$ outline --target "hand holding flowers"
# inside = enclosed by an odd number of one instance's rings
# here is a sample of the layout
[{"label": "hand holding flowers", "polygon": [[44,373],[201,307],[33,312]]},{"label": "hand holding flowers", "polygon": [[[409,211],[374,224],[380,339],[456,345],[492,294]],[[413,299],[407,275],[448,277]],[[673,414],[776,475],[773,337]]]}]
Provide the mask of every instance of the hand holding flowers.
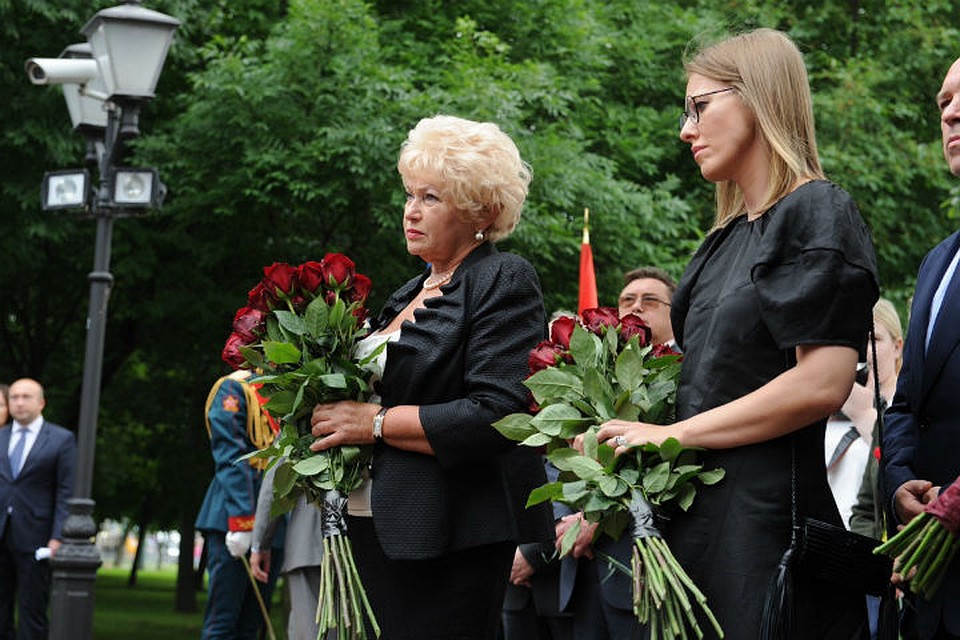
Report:
[{"label": "hand holding flowers", "polygon": [[923,512],[915,517],[900,531],[886,542],[875,548],[874,553],[884,554],[894,558],[894,573],[899,576],[899,584],[930,600],[940,586],[960,547],[960,478],[958,478],[935,499],[927,504]]},{"label": "hand holding flowers", "polygon": [[[697,493],[693,480],[709,485],[722,479],[723,469],[705,471],[695,462],[695,451],[681,447],[665,425],[673,421],[675,396],[681,356],[666,346],[649,344],[650,330],[637,315],[618,318],[616,309],[584,310],[582,325],[572,318],[559,318],[551,329],[551,340],[541,343],[529,354],[530,375],[524,383],[533,395],[535,415],[513,414],[493,424],[501,433],[528,446],[546,448],[547,459],[560,471],[559,480],[532,491],[528,505],[551,501],[567,504],[583,513],[562,521],[558,528],[559,552],[589,555],[588,542],[603,534],[617,539],[629,525],[635,541],[632,564],[634,583],[634,611],[641,623],[649,623],[652,638],[685,637],[688,629],[701,634],[690,597],[695,600],[719,635],[723,635],[704,598],[661,539],[657,521],[667,507],[688,509]],[[619,443],[611,438],[630,438]],[[626,446],[644,440],[641,446]]]},{"label": "hand holding flowers", "polygon": [[342,639],[365,638],[365,618],[379,636],[379,629],[353,561],[352,548],[346,534],[346,494],[359,487],[372,454],[372,446],[356,446],[373,440],[336,438],[316,448],[309,421],[315,405],[350,400],[350,407],[376,407],[362,402],[370,397],[369,368],[378,351],[361,360],[353,353],[358,340],[366,334],[363,322],[367,313],[364,303],[372,285],[368,277],[356,272],[353,261],[341,254],[327,254],[321,262],[307,262],[296,267],[279,262],[264,269],[264,278],[248,293],[248,305],[236,313],[232,333],[223,349],[223,359],[235,367],[253,369],[258,373],[253,381],[267,399],[266,408],[282,427],[271,445],[249,456],[263,458],[276,468],[274,514],[292,509],[302,494],[322,511],[323,559],[317,617],[321,637],[334,628]]}]

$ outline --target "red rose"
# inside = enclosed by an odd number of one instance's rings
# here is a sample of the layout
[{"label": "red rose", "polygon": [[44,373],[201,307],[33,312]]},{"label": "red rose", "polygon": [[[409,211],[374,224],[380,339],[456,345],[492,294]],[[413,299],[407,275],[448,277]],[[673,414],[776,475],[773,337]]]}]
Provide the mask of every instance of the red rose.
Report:
[{"label": "red rose", "polygon": [[673,356],[681,356],[682,354],[671,347],[665,344],[658,344],[653,346],[651,353],[652,357]]},{"label": "red rose", "polygon": [[263,282],[259,282],[248,294],[248,307],[265,312],[269,311],[270,309]]},{"label": "red rose", "polygon": [[352,315],[356,318],[357,327],[362,327],[367,318],[368,314],[368,310],[364,306],[359,306],[352,311]]},{"label": "red rose", "polygon": [[620,334],[623,340],[627,341],[635,335],[639,336],[639,347],[645,347],[650,343],[652,332],[648,325],[636,314],[630,313],[620,319]]},{"label": "red rose", "polygon": [[324,273],[322,263],[314,261],[309,261],[300,265],[297,269],[297,276],[301,289],[305,292],[315,296],[324,283]]},{"label": "red rose", "polygon": [[267,295],[269,299],[278,300],[283,299],[293,293],[297,280],[297,269],[286,263],[275,263],[272,265],[264,268],[265,277],[262,281]]},{"label": "red rose", "polygon": [[531,350],[528,359],[528,364],[531,374],[555,365],[562,356],[564,351],[562,347],[549,341],[541,341],[535,348]]},{"label": "red rose", "polygon": [[574,317],[568,316],[560,316],[551,323],[550,338],[553,343],[558,344],[565,349],[569,349],[570,341],[573,331],[578,322]]},{"label": "red rose", "polygon": [[239,334],[233,333],[228,338],[222,353],[222,359],[234,369],[238,369],[245,368],[247,364],[246,360],[239,350],[240,347],[249,344]]},{"label": "red rose", "polygon": [[604,327],[616,327],[620,321],[617,308],[607,307],[598,307],[600,308],[587,309],[583,310],[582,315],[583,322],[588,330],[598,335],[602,335]]},{"label": "red rose", "polygon": [[254,342],[262,333],[264,327],[265,313],[257,309],[245,307],[238,310],[233,321],[233,327],[234,333],[244,340],[244,344],[248,344]]},{"label": "red rose", "polygon": [[361,304],[365,302],[372,288],[372,281],[366,276],[362,274],[355,274],[353,281],[353,285],[350,291],[349,300],[351,302],[360,302]]},{"label": "red rose", "polygon": [[353,280],[355,273],[355,265],[353,261],[345,255],[337,253],[327,253],[322,262],[324,284],[340,288],[349,287]]}]

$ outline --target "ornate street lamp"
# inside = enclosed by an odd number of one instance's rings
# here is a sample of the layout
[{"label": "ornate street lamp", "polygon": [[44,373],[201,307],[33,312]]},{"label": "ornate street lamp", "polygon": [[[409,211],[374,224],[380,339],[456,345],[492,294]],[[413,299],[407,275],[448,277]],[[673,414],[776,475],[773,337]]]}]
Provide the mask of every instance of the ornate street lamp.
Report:
[{"label": "ornate street lamp", "polygon": [[152,97],[179,19],[143,8],[138,1],[132,1],[98,12],[81,31],[89,42],[68,46],[58,59],[31,58],[26,64],[27,73],[34,84],[62,84],[73,127],[87,139],[86,163],[99,172],[99,187],[92,189],[89,169],[50,172],[43,178],[42,203],[44,209],[81,208],[97,219],[93,272],[89,273],[90,295],[78,431],[78,459],[74,495],[70,502],[70,514],[62,530],[64,543],[52,561],[51,640],[87,640],[92,638],[94,580],[101,561],[94,541],[97,531],[93,517],[92,482],[107,305],[113,278],[109,270],[113,220],[161,205],[166,191],[155,168],[121,167],[125,140],[138,136],[139,108]]}]

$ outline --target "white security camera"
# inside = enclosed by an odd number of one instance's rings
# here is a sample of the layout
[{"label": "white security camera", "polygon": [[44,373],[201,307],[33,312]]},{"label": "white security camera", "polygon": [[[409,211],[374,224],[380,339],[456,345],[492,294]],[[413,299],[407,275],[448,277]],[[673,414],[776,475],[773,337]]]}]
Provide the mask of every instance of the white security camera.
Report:
[{"label": "white security camera", "polygon": [[32,83],[36,85],[67,84],[85,84],[99,75],[96,61],[92,59],[35,58],[29,58],[25,65],[25,69]]}]

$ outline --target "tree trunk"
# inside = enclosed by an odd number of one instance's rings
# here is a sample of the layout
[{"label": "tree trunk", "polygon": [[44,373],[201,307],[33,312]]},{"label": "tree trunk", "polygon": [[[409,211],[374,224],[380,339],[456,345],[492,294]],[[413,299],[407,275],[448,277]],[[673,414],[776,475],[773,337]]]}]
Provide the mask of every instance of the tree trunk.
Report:
[{"label": "tree trunk", "polygon": [[[197,575],[193,567],[194,543],[195,532],[194,527],[194,520],[192,514],[180,513],[180,542],[175,597],[175,611],[183,613],[193,613],[197,611],[196,585]],[[199,574],[202,585],[202,566]]]},{"label": "tree trunk", "polygon": [[140,511],[137,519],[138,535],[138,540],[137,549],[133,561],[127,585],[129,587],[135,587],[137,582],[137,573],[141,565],[147,536],[147,532],[151,519],[151,510],[150,506],[152,496],[148,495],[144,495],[140,507]]}]

